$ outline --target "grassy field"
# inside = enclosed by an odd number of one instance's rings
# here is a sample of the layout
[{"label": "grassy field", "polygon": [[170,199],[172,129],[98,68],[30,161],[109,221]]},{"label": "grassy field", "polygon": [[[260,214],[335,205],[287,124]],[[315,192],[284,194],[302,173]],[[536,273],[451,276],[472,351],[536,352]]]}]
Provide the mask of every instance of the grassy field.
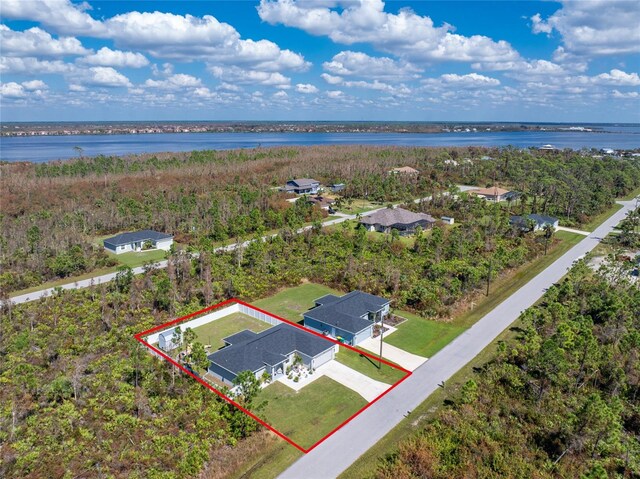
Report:
[{"label": "grassy field", "polygon": [[266,422],[301,446],[307,448],[311,446],[368,403],[357,393],[326,377],[322,377],[302,388],[298,393],[277,381],[262,390],[255,402],[257,404],[267,401],[266,406],[258,413]]},{"label": "grassy field", "polygon": [[259,332],[271,328],[270,324],[240,313],[235,313],[221,318],[199,327],[193,329],[197,336],[196,340],[204,344],[212,346],[212,350],[218,349],[224,346],[222,339],[238,332],[248,329],[254,332]]},{"label": "grassy field", "polygon": [[402,371],[387,365],[383,363],[380,369],[378,366],[378,362],[374,359],[356,352],[345,347],[341,347],[335,358],[339,362],[375,380],[389,384],[393,384],[403,378],[407,374]]},{"label": "grassy field", "polygon": [[151,251],[129,252],[116,255],[117,254],[107,253],[112,257],[118,261],[121,265],[125,265],[134,268],[143,265],[148,262],[157,262],[166,259],[167,252],[163,250],[149,250]]},{"label": "grassy field", "polygon": [[385,206],[381,203],[372,202],[367,200],[361,199],[354,199],[352,203],[350,204],[345,200],[342,205],[339,209],[340,212],[353,215],[366,212],[375,209]]},{"label": "grassy field", "polygon": [[405,311],[398,311],[394,313],[407,319],[408,320],[397,326],[397,331],[387,337],[385,342],[414,354],[426,357],[430,357],[445,346],[466,329],[446,322],[429,320]]},{"label": "grassy field", "polygon": [[294,322],[298,322],[302,321],[302,314],[314,305],[314,300],[327,294],[331,294],[342,295],[342,293],[322,285],[311,283],[307,283],[296,287],[287,288],[270,297],[259,300],[252,303],[257,307]]}]

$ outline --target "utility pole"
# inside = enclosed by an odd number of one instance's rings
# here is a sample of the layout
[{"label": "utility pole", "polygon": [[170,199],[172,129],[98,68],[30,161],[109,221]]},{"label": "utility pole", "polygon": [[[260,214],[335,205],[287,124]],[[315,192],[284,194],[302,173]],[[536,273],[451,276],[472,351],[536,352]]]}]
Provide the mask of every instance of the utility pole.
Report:
[{"label": "utility pole", "polygon": [[489,296],[490,288],[490,283],[492,268],[492,259],[490,259],[489,262],[488,272],[487,277],[487,281],[486,296]]},{"label": "utility pole", "polygon": [[380,330],[380,346],[379,365],[379,369],[381,369],[382,361],[382,352],[383,344],[384,318],[384,317],[382,313],[381,311]]}]

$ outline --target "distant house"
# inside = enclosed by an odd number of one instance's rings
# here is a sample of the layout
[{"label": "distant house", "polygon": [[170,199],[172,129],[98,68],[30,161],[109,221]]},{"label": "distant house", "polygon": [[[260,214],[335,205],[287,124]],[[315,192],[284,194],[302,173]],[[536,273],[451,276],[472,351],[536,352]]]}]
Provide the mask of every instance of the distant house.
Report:
[{"label": "distant house", "polygon": [[171,328],[171,329],[164,331],[158,335],[158,343],[159,347],[165,351],[170,351],[176,348],[178,344],[173,342],[174,333],[176,328]]},{"label": "distant house", "polygon": [[330,294],[315,300],[315,307],[304,313],[304,325],[311,329],[334,337],[348,344],[356,345],[368,338],[372,337],[374,324],[383,320],[389,313],[390,301],[384,298],[359,291],[353,291],[341,297]]},{"label": "distant house", "polygon": [[517,193],[506,189],[495,186],[494,187],[484,188],[479,189],[469,190],[469,193],[485,199],[489,201],[497,202],[514,198],[517,196]]},{"label": "distant house", "polygon": [[400,208],[387,208],[378,211],[370,215],[363,216],[359,222],[370,231],[375,231],[389,233],[395,228],[402,235],[414,233],[416,228],[418,226],[424,229],[432,227],[436,221],[432,216],[422,213],[416,213]]},{"label": "distant house", "polygon": [[346,186],[344,183],[336,183],[329,185],[329,189],[334,193],[337,193],[344,190]]},{"label": "distant house", "polygon": [[544,229],[546,226],[550,226],[555,230],[557,230],[559,223],[558,219],[550,216],[534,214],[530,214],[526,216],[511,216],[510,220],[510,224],[526,231],[532,230],[537,231]]},{"label": "distant house", "polygon": [[304,365],[314,369],[334,359],[337,345],[313,334],[291,325],[283,323],[258,333],[249,330],[245,330],[223,339],[226,346],[208,356],[210,363],[208,370],[215,377],[224,383],[231,384],[238,374],[248,370],[253,372],[258,379],[266,372],[274,380],[286,374],[286,368],[294,362],[296,355],[300,357]]},{"label": "distant house", "polygon": [[408,166],[403,166],[405,167],[397,167],[392,169],[387,172],[390,174],[394,174],[413,175],[417,175],[420,173],[418,170]]},{"label": "distant house", "polygon": [[455,221],[453,217],[443,216],[442,215],[441,219],[444,223],[449,225],[453,225]]},{"label": "distant house", "polygon": [[168,251],[173,243],[173,236],[171,235],[151,230],[144,230],[140,231],[123,233],[107,239],[103,240],[104,248],[108,251],[117,254],[133,251],[142,251],[147,244],[151,247],[147,249],[156,249]]},{"label": "distant house", "polygon": [[294,193],[299,195],[304,194],[317,194],[320,186],[320,182],[316,180],[308,178],[288,180],[283,190],[288,193]]},{"label": "distant house", "polygon": [[316,205],[322,209],[323,209],[327,210],[331,208],[331,205],[335,203],[335,200],[330,199],[322,196],[317,196],[313,197],[310,197],[308,200],[311,204]]},{"label": "distant house", "polygon": [[557,149],[556,147],[550,144],[545,144],[538,148],[538,150],[545,151],[556,151]]}]

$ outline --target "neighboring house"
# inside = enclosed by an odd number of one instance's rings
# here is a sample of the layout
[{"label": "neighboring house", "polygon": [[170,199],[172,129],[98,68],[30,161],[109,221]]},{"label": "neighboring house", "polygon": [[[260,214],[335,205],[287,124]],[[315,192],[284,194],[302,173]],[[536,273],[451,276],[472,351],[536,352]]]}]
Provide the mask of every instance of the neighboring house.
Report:
[{"label": "neighboring house", "polygon": [[359,291],[353,291],[341,297],[333,295],[326,295],[315,300],[315,307],[304,313],[304,325],[311,329],[336,338],[348,344],[356,345],[368,338],[372,337],[374,324],[380,321],[389,314],[390,300]]},{"label": "neighboring house", "polygon": [[232,384],[238,374],[248,370],[253,372],[259,380],[266,371],[274,381],[286,374],[286,368],[294,362],[296,355],[300,357],[304,365],[314,369],[334,359],[337,345],[327,340],[288,324],[283,323],[256,334],[248,329],[223,339],[226,346],[208,356],[210,362],[209,371],[213,376],[226,384]]},{"label": "neighboring house", "polygon": [[403,166],[405,167],[397,167],[392,169],[387,172],[390,174],[396,174],[413,175],[417,175],[420,173],[418,170],[408,166]]},{"label": "neighboring house", "polygon": [[560,223],[558,219],[550,216],[534,214],[530,214],[524,217],[522,216],[511,216],[510,220],[510,224],[518,227],[523,230],[527,231],[531,230],[536,231],[543,230],[547,225],[551,226],[556,231]]},{"label": "neighboring house", "polygon": [[346,186],[344,183],[336,183],[329,185],[329,189],[334,193],[337,193],[344,190]]},{"label": "neighboring house", "polygon": [[316,180],[307,178],[288,180],[283,190],[288,193],[294,193],[299,195],[304,194],[317,194],[321,183]]},{"label": "neighboring house", "polygon": [[316,205],[322,209],[326,210],[330,209],[331,205],[336,202],[335,201],[335,200],[320,196],[315,196],[317,197],[310,197],[308,200],[311,204]]},{"label": "neighboring house", "polygon": [[499,202],[500,201],[512,199],[516,197],[518,193],[495,186],[496,187],[492,187],[479,189],[470,190],[469,193],[485,199],[489,201]]},{"label": "neighboring house", "polygon": [[410,234],[414,232],[417,226],[419,226],[424,229],[428,229],[434,225],[436,221],[432,216],[422,213],[416,213],[400,208],[387,208],[361,218],[360,223],[364,225],[369,231],[375,231],[388,233],[395,229],[402,235]]},{"label": "neighboring house", "polygon": [[441,218],[442,222],[449,225],[453,225],[455,221],[453,217],[443,216]]},{"label": "neighboring house", "polygon": [[103,240],[104,248],[112,253],[119,254],[132,251],[141,251],[147,242],[151,244],[151,249],[158,249],[168,251],[173,243],[173,236],[168,234],[158,232],[151,230],[143,230],[141,231],[123,233],[107,239]]},{"label": "neighboring house", "polygon": [[158,343],[159,347],[165,351],[170,351],[176,348],[178,344],[173,342],[175,328],[171,328],[171,329],[164,331],[158,335]]}]

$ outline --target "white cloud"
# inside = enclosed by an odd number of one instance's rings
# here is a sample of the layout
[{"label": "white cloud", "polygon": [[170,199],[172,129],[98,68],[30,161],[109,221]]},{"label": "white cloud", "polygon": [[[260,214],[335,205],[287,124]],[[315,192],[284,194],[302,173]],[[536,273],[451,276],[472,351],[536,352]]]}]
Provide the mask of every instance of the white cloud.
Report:
[{"label": "white cloud", "polygon": [[338,98],[343,97],[344,93],[342,91],[338,90],[329,90],[331,91],[327,91],[326,93],[328,97],[334,99]]},{"label": "white cloud", "polygon": [[23,86],[15,82],[9,82],[7,83],[0,84],[0,96],[8,98],[25,98],[27,95],[25,90]]},{"label": "white cloud", "polygon": [[272,86],[281,89],[286,89],[290,88],[290,79],[278,72],[271,72],[252,70],[246,70],[235,66],[227,67],[211,66],[209,69],[213,76],[226,82],[230,82],[238,84],[258,84],[266,86]]},{"label": "white cloud", "polygon": [[288,98],[288,94],[284,91],[280,90],[272,95],[272,98],[278,100],[284,100]]},{"label": "white cloud", "polygon": [[82,62],[93,65],[117,67],[127,67],[138,68],[146,66],[150,63],[145,56],[139,53],[127,51],[112,50],[107,47],[103,47],[95,53],[94,53],[83,58]]},{"label": "white cloud", "polygon": [[612,96],[613,98],[622,99],[633,99],[640,98],[640,94],[638,91],[628,92],[621,92],[617,90],[613,90],[612,92]]},{"label": "white cloud", "polygon": [[591,80],[597,84],[624,86],[640,86],[640,76],[636,73],[627,73],[617,69],[613,69],[608,73],[603,73],[596,76]]},{"label": "white cloud", "polygon": [[192,88],[203,87],[202,82],[199,78],[186,74],[174,74],[163,80],[158,80],[148,79],[144,84],[145,87],[162,89],[165,90],[179,90],[187,88]]},{"label": "white cloud", "polygon": [[323,63],[323,68],[330,73],[337,75],[366,77],[370,79],[389,80],[393,80],[417,78],[422,70],[418,68],[410,63],[397,61],[387,57],[373,57],[361,52],[348,51],[344,51],[335,55],[330,62]]},{"label": "white cloud", "polygon": [[69,37],[61,37],[57,39],[53,38],[49,33],[37,27],[34,27],[24,31],[15,31],[4,25],[0,25],[0,41],[2,45],[2,56],[9,56],[19,57],[32,56],[53,56],[80,55],[88,54],[89,50],[85,49],[77,38]]},{"label": "white cloud", "polygon": [[22,58],[14,57],[0,57],[0,73],[6,74],[13,73],[29,73],[27,74],[42,73],[48,74],[55,73],[63,73],[72,71],[75,67],[72,65],[59,60],[49,61],[38,60],[37,58],[29,57]]},{"label": "white cloud", "polygon": [[111,67],[92,67],[87,70],[78,70],[74,75],[75,79],[74,84],[78,84],[101,87],[131,87],[132,85],[128,78]]},{"label": "white cloud", "polygon": [[326,82],[333,85],[340,84],[343,82],[343,78],[339,76],[335,76],[327,74],[328,73],[324,73],[320,75]]},{"label": "white cloud", "polygon": [[627,0],[600,0],[578,1],[563,0],[561,8],[544,21],[539,14],[534,15],[532,29],[534,33],[550,33],[555,30],[561,34],[565,51],[581,55],[604,55],[640,52],[640,9],[635,2]]},{"label": "white cloud", "polygon": [[28,81],[22,82],[22,86],[28,91],[32,91],[43,90],[47,89],[49,87],[41,80],[32,80]]},{"label": "white cloud", "polygon": [[222,82],[218,87],[218,89],[223,90],[229,91],[236,92],[242,91],[242,88],[237,85],[225,82]]},{"label": "white cloud", "polygon": [[86,92],[87,90],[87,88],[81,85],[77,84],[70,84],[69,87],[69,91],[76,92]]},{"label": "white cloud", "polygon": [[452,84],[469,87],[498,86],[501,82],[497,79],[481,75],[474,73],[464,75],[452,74],[444,74],[439,78],[446,84]]},{"label": "white cloud", "polygon": [[414,62],[447,61],[505,61],[518,58],[518,53],[505,41],[495,41],[488,37],[477,35],[467,37],[452,33],[453,27],[447,24],[440,27],[435,27],[430,17],[418,15],[408,8],[403,8],[396,14],[384,12],[385,3],[381,0],[361,0],[357,2],[340,2],[341,9],[331,9],[338,6],[337,2],[315,2],[311,5],[293,0],[261,0],[258,10],[261,19],[271,24],[281,24],[301,29],[311,34],[327,36],[337,43],[348,44],[367,42],[382,50]]},{"label": "white cloud", "polygon": [[300,84],[296,84],[296,91],[302,93],[309,94],[313,94],[318,92],[319,91],[317,87],[311,84],[304,84],[298,83]]},{"label": "white cloud", "polygon": [[77,5],[68,0],[2,0],[2,16],[6,18],[28,20],[35,21],[52,28],[57,32],[78,35],[84,35],[99,36],[104,35],[106,29],[100,22],[95,20],[84,11],[91,7],[84,3]]}]

